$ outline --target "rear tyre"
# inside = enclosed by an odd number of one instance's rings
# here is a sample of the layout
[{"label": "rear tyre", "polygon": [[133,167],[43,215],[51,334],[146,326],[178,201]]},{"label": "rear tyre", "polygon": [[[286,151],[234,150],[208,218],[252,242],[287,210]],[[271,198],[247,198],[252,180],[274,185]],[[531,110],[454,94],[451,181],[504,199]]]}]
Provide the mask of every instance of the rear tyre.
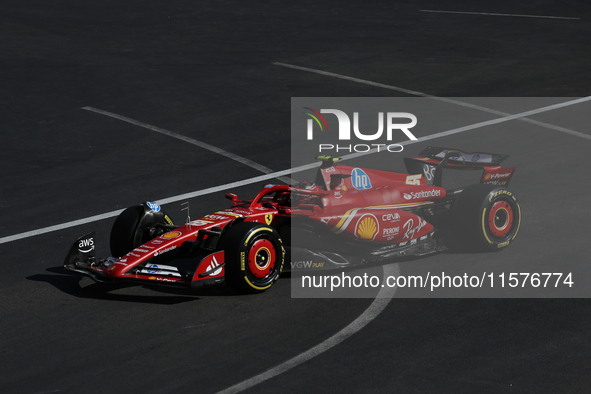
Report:
[{"label": "rear tyre", "polygon": [[219,249],[224,250],[225,262],[225,280],[229,286],[241,292],[252,293],[263,292],[272,286],[282,273],[284,262],[285,251],[279,234],[271,227],[257,223],[243,222],[230,227],[220,240]]},{"label": "rear tyre", "polygon": [[157,204],[149,203],[142,203],[144,204],[132,206],[124,210],[117,218],[111,229],[110,238],[110,246],[112,257],[120,257],[128,253],[137,247],[166,232],[162,226],[173,225],[172,221],[169,217]]},{"label": "rear tyre", "polygon": [[469,249],[478,251],[489,250],[499,250],[506,247],[515,239],[521,223],[521,213],[518,201],[512,192],[503,187],[487,184],[474,184],[464,189],[454,204],[452,211],[452,221],[455,235],[462,244]]}]

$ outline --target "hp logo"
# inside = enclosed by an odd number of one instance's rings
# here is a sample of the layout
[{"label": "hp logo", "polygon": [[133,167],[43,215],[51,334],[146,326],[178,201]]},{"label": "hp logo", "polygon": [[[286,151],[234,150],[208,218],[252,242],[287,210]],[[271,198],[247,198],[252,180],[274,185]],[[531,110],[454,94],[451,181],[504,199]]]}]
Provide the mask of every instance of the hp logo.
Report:
[{"label": "hp logo", "polygon": [[370,189],[372,188],[371,182],[369,177],[363,170],[359,168],[354,168],[351,173],[351,178],[352,184],[354,188],[359,190]]}]

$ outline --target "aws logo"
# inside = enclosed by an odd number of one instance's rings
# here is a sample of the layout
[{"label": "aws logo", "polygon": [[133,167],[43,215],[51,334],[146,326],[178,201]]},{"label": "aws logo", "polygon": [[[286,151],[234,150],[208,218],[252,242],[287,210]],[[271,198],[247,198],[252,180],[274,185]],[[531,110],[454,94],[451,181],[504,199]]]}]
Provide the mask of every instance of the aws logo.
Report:
[{"label": "aws logo", "polygon": [[378,219],[372,214],[364,214],[357,223],[356,227],[355,234],[360,240],[373,240],[378,233],[379,229]]},{"label": "aws logo", "polygon": [[[338,123],[338,141],[350,141],[353,139],[364,141],[376,141],[382,138],[385,131],[386,141],[392,141],[396,130],[402,131],[409,140],[418,140],[409,129],[413,127],[417,124],[417,120],[416,116],[410,113],[402,112],[378,112],[378,131],[366,134],[361,132],[359,124],[359,112],[353,112],[353,122],[345,112],[337,109],[321,109],[318,111],[308,107],[303,107],[306,111],[302,113],[310,117],[307,121],[306,135],[308,140],[314,140],[314,131],[315,125],[322,131],[328,131],[328,125],[326,120],[322,114],[331,114],[335,116]],[[355,152],[366,152],[372,149],[382,150],[386,150],[390,152],[400,152],[404,148],[398,144],[361,144],[349,145],[319,144],[319,151],[328,150]],[[397,120],[408,120],[405,122],[400,122]]]},{"label": "aws logo", "polygon": [[80,240],[78,244],[78,248],[79,252],[84,253],[88,253],[94,250],[94,239],[92,238],[88,238],[86,239]]}]

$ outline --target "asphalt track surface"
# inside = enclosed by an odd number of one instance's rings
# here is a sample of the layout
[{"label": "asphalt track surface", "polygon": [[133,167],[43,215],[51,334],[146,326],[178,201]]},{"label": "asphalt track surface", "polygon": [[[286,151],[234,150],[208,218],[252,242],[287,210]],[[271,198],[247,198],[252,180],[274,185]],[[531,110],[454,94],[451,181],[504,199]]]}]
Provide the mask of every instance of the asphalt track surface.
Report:
[{"label": "asphalt track surface", "polygon": [[[325,71],[441,97],[584,97],[590,95],[591,6],[578,2],[421,2],[393,5],[389,2],[248,2],[76,2],[4,1],[0,18],[0,101],[1,149],[0,238],[123,209],[144,200],[159,200],[262,175],[259,170],[186,142],[81,108],[88,106],[118,114],[198,140],[277,171],[290,168],[290,97],[412,96],[404,92],[273,64],[277,62]],[[357,319],[376,301],[369,299],[291,299],[289,279],[282,279],[264,295],[242,296],[222,287],[194,293],[134,287],[106,289],[67,273],[60,266],[72,240],[87,231],[97,230],[98,254],[107,255],[111,218],[0,244],[1,276],[0,393],[218,392],[254,377],[325,342]],[[244,391],[255,393],[297,392],[358,393],[463,392],[499,393],[590,392],[590,303],[588,299],[484,299],[405,299],[402,288],[383,310],[357,332],[313,358]],[[586,250],[589,232],[588,139],[528,124],[489,128],[441,138],[440,145],[505,152],[519,169],[511,185],[524,209],[524,225],[515,244],[500,254],[478,256],[444,254],[397,265],[402,273],[412,271],[412,263],[434,268],[497,264],[504,270],[536,271],[556,263],[584,270],[590,261]],[[568,110],[539,116],[535,119],[590,135],[589,130],[569,121],[588,107],[571,106]],[[192,218],[227,206],[223,191],[190,199]],[[231,189],[242,197],[254,194],[261,182]],[[517,16],[433,13],[421,9],[521,15]],[[178,222],[182,220],[179,201],[164,206]],[[417,154],[426,144],[406,147],[409,154]],[[534,18],[530,16],[576,17],[580,19]],[[512,114],[514,108],[495,108]]]}]

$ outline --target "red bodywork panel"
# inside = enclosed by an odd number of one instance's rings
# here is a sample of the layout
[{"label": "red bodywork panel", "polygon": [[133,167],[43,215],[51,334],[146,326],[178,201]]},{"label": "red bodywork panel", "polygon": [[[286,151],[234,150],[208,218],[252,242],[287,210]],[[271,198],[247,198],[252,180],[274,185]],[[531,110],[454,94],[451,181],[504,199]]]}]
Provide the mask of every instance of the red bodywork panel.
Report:
[{"label": "red bodywork panel", "polygon": [[[148,283],[190,286],[199,282],[205,283],[223,281],[225,274],[225,251],[217,249],[217,240],[224,235],[225,230],[236,221],[255,222],[271,226],[279,231],[291,225],[290,218],[305,219],[304,227],[309,226],[314,231],[322,227],[347,241],[359,242],[360,246],[375,243],[377,249],[388,250],[392,247],[403,247],[415,245],[435,235],[435,227],[422,217],[432,217],[436,211],[449,209],[457,190],[450,190],[449,197],[441,184],[442,169],[483,170],[480,182],[507,186],[516,168],[504,168],[499,165],[507,156],[485,153],[468,153],[440,148],[430,147],[421,152],[419,157],[405,158],[405,164],[410,174],[392,172],[335,164],[336,158],[318,157],[323,161],[314,184],[304,182],[295,187],[288,185],[265,185],[254,199],[242,201],[234,194],[225,194],[234,205],[230,208],[212,213],[177,227],[143,244],[120,258],[103,260],[97,265],[94,256],[87,255],[93,249],[94,232],[77,240],[85,247],[73,245],[64,265],[69,269],[90,275],[96,280],[128,279]],[[180,260],[189,255],[197,260],[197,265],[190,269],[166,265],[176,257],[175,250]],[[82,253],[85,266],[80,268],[78,258]],[[323,234],[318,238],[329,239],[332,234]]]},{"label": "red bodywork panel", "polygon": [[[193,282],[207,279],[224,278],[224,251],[213,252],[202,260],[192,278],[183,278],[174,267],[158,263],[152,264],[150,260],[179,248],[185,241],[195,241],[202,231],[221,230],[229,223],[236,219],[273,225],[276,216],[288,217],[292,215],[305,216],[347,239],[388,244],[409,242],[431,233],[434,227],[408,209],[434,204],[433,200],[445,197],[445,189],[438,187],[428,186],[421,175],[409,175],[340,165],[320,169],[326,184],[334,190],[324,190],[318,187],[312,190],[294,188],[288,185],[266,185],[253,200],[242,201],[232,194],[226,196],[234,202],[234,207],[206,215],[176,228],[136,248],[110,265],[107,269],[93,268],[107,277],[143,280],[189,285]],[[293,193],[315,199],[319,204],[299,204],[290,198]],[[206,239],[209,235],[200,235]]]},{"label": "red bodywork panel", "polygon": [[298,210],[296,205],[291,214],[308,216],[312,220],[325,225],[334,232],[352,240],[389,244],[410,241],[421,237],[433,231],[433,226],[420,217],[407,210],[424,206],[432,205],[433,201],[447,196],[444,188],[427,185],[422,175],[410,175],[377,170],[371,170],[342,165],[321,168],[321,175],[328,190],[318,190],[322,207],[318,206],[311,209]]},{"label": "red bodywork panel", "polygon": [[[143,264],[152,259],[177,249],[186,241],[195,241],[203,230],[211,230],[217,227],[217,231],[223,230],[226,225],[236,219],[240,218],[247,222],[257,222],[272,225],[273,221],[279,210],[263,206],[264,201],[259,201],[269,193],[288,192],[289,186],[273,186],[260,192],[255,199],[248,201],[234,200],[234,206],[228,209],[209,214],[178,227],[140,246],[118,259],[105,269],[100,266],[88,267],[102,276],[107,277],[160,282],[168,284],[180,284],[189,285],[193,282],[224,277],[224,251],[213,252],[201,261],[191,279],[183,278],[175,267],[157,263],[153,264],[149,263],[138,272],[134,272]],[[276,201],[268,201],[274,206],[278,205],[280,201],[276,198]],[[209,235],[202,235],[205,240]],[[202,275],[208,271],[208,275]]]}]

